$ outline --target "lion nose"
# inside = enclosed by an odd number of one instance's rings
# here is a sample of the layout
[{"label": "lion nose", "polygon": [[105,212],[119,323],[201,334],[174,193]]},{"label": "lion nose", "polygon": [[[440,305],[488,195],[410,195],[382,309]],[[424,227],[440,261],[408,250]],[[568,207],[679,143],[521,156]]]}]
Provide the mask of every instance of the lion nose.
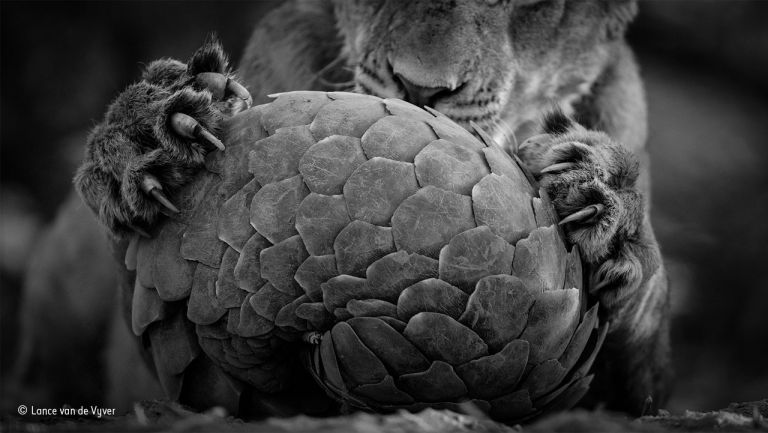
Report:
[{"label": "lion nose", "polygon": [[438,99],[451,93],[453,91],[446,87],[427,87],[418,85],[410,81],[399,74],[395,74],[395,78],[405,90],[406,100],[411,103],[420,107],[427,106],[434,107],[434,104]]}]

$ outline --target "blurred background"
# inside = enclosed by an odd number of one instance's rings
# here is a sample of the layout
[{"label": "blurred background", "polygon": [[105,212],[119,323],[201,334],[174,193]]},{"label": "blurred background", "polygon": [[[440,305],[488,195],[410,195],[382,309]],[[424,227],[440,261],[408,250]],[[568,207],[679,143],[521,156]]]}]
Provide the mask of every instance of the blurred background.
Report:
[{"label": "blurred background", "polygon": [[[677,380],[670,411],[719,409],[734,401],[749,401],[768,397],[768,169],[768,16],[768,1],[641,1],[641,13],[627,36],[637,53],[645,81],[650,110],[650,144],[652,157],[654,225],[667,262],[673,289],[673,348]],[[6,378],[18,348],[18,311],[23,276],[35,244],[71,190],[71,178],[80,158],[88,130],[100,119],[109,101],[139,76],[142,65],[158,57],[188,58],[209,32],[216,31],[235,64],[257,19],[278,2],[256,1],[14,2],[0,1],[0,265],[0,373]]]}]

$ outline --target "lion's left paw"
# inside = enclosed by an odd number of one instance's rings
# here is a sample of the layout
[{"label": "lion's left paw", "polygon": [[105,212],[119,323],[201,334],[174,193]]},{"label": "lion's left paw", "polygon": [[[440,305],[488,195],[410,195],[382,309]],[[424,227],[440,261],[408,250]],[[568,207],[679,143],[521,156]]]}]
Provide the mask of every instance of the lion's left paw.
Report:
[{"label": "lion's left paw", "polygon": [[520,146],[519,155],[549,195],[571,242],[579,246],[586,260],[592,263],[604,262],[613,256],[618,261],[621,244],[636,234],[643,217],[643,199],[637,188],[638,164],[631,152],[613,141],[605,133],[587,130],[560,112],[556,112],[544,118],[544,134],[530,138]]}]

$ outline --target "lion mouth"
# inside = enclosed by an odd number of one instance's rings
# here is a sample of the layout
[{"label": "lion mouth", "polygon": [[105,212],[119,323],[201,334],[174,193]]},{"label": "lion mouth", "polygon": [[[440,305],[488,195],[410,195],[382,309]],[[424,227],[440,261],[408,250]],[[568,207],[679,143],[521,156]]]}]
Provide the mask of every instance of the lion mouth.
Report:
[{"label": "lion mouth", "polygon": [[[473,132],[472,122],[487,130],[496,130],[501,119],[501,100],[490,88],[484,88],[477,92],[473,93],[466,89],[436,100],[431,107],[443,114],[469,131]],[[354,91],[384,98],[397,98],[413,103],[404,88],[391,77],[383,77],[363,64],[356,66],[354,81],[355,85]]]},{"label": "lion mouth", "polygon": [[498,96],[492,94],[490,90],[484,90],[479,92],[466,95],[469,99],[448,98],[439,102],[434,108],[445,115],[468,131],[475,133],[475,128],[479,127],[490,134],[494,134],[498,130],[503,129],[501,111],[502,113],[502,105]]},{"label": "lion mouth", "polygon": [[451,104],[439,104],[435,109],[449,117],[450,119],[459,124],[466,129],[471,130],[471,123],[475,123],[482,126],[493,123],[499,119],[499,110],[485,109],[480,104],[475,104],[463,107],[459,107]]}]

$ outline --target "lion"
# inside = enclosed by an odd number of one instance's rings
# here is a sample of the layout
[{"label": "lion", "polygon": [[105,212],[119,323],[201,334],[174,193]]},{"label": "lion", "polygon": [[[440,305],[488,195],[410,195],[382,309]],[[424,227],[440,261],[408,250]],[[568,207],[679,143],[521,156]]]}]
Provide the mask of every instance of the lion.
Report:
[{"label": "lion", "polygon": [[[647,130],[643,86],[633,54],[624,39],[625,29],[638,11],[635,0],[290,0],[263,17],[247,45],[237,75],[231,73],[221,45],[209,40],[186,64],[169,58],[150,63],[140,82],[129,87],[115,102],[88,140],[85,160],[74,181],[81,196],[114,238],[144,232],[174,207],[165,194],[189,180],[207,152],[220,144],[216,137],[220,120],[254,102],[265,102],[266,94],[294,90],[350,90],[385,97],[394,97],[436,109],[467,128],[476,123],[520,156],[552,199],[570,241],[579,246],[585,260],[590,294],[601,302],[600,315],[612,325],[596,364],[596,380],[583,402],[637,415],[651,413],[665,404],[669,390],[669,293],[661,254],[650,223],[648,158],[645,149]],[[112,259],[103,255],[79,259],[93,267]],[[28,350],[19,365],[32,365],[31,359],[46,348]],[[69,238],[69,242],[94,242],[92,237]],[[92,304],[88,307],[101,311],[109,306]],[[93,286],[93,292],[115,288]],[[84,295],[82,303],[97,302]],[[35,300],[25,301],[29,312]],[[76,339],[78,330],[70,330],[71,338]],[[193,140],[208,146],[190,146]]]}]

